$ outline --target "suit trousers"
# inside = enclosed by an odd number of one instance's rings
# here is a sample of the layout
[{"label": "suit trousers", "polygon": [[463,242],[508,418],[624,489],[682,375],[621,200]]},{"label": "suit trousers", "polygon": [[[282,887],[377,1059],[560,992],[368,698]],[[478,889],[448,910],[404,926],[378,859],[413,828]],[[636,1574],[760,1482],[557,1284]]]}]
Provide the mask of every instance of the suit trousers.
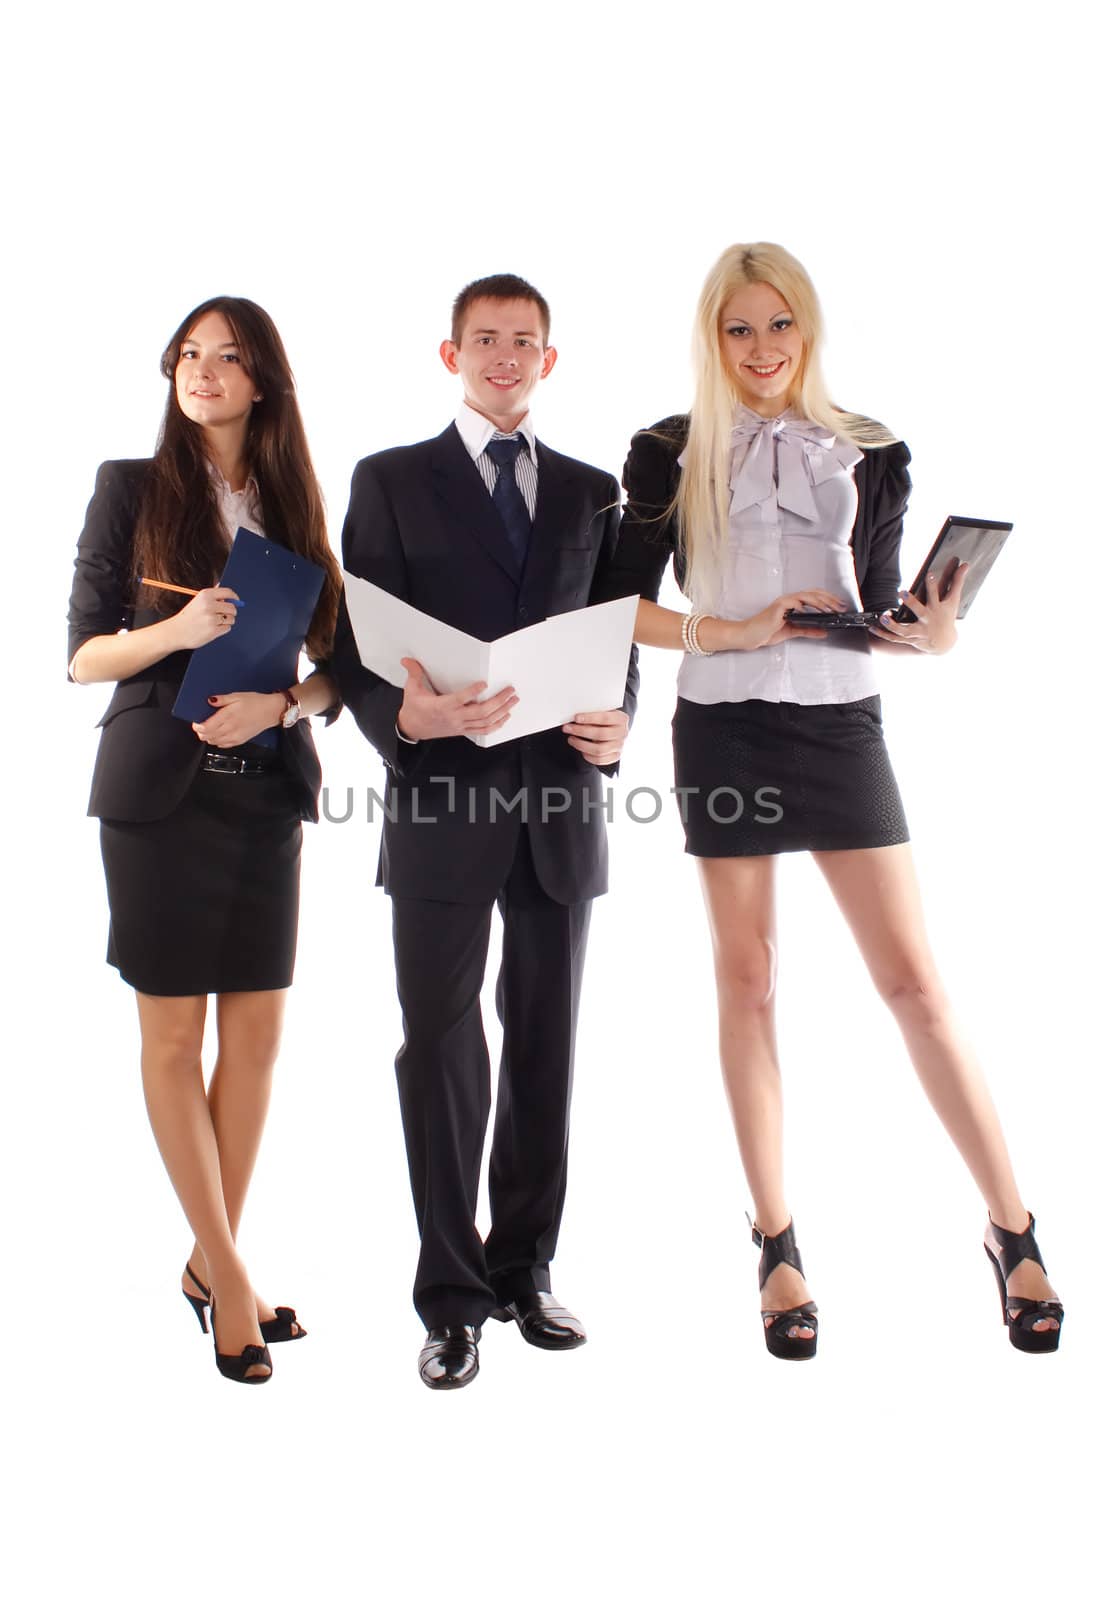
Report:
[{"label": "suit trousers", "polygon": [[503,1031],[495,1123],[489,1168],[490,1232],[484,1241],[475,1227],[480,1170],[490,1108],[490,1066],[480,1007],[493,906],[391,897],[398,995],[403,1013],[404,1042],[395,1062],[411,1182],[421,1242],[414,1292],[415,1307],[427,1327],[481,1323],[492,1310],[522,1292],[550,1287],[549,1265],[555,1251],[566,1186],[569,1114],[580,987],[592,902],[562,905],[547,896],[536,878],[526,828],[522,829],[514,864],[497,900],[503,923],[502,955],[495,1000]]}]

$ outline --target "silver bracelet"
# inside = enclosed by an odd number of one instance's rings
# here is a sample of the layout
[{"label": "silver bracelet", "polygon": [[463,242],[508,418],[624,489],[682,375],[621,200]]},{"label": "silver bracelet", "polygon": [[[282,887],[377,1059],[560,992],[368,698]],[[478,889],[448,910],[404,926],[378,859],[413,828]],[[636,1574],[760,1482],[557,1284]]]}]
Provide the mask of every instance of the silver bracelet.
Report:
[{"label": "silver bracelet", "polygon": [[713,620],[709,614],[695,614],[691,613],[683,617],[682,628],[682,637],[683,647],[687,654],[702,656],[712,656],[714,651],[704,649],[699,643],[699,628],[701,623],[706,620]]}]

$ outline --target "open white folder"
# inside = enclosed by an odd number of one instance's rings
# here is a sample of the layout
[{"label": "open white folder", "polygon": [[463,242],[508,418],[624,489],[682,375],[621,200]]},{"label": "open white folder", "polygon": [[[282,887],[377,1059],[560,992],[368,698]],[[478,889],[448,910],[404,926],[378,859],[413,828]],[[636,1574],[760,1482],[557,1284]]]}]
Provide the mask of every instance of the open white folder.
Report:
[{"label": "open white folder", "polygon": [[623,700],[638,597],[632,596],[564,613],[487,643],[427,615],[366,580],[344,572],[348,608],[362,664],[393,685],[403,688],[407,677],[401,658],[419,660],[436,691],[448,694],[478,681],[488,682],[482,700],[510,685],[519,697],[506,723],[493,733],[467,736],[479,746],[488,747],[569,722],[577,712],[618,708]]}]

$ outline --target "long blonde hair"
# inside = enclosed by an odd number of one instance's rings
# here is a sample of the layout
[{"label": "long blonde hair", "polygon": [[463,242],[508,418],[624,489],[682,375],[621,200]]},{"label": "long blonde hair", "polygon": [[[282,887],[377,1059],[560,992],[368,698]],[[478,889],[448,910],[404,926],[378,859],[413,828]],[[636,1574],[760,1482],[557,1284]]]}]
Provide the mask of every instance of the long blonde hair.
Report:
[{"label": "long blonde hair", "polygon": [[685,592],[700,603],[712,603],[717,587],[720,556],[729,514],[728,458],[735,411],[745,401],[724,358],[721,330],[722,313],[730,297],[747,284],[766,283],[780,293],[790,308],[803,341],[803,356],[790,393],[790,402],[810,421],[867,449],[894,443],[894,437],[879,422],[836,408],[825,390],[819,354],[823,333],[822,315],[816,291],[803,266],[779,244],[763,242],[733,245],[720,256],[706,278],[698,304],[693,333],[693,354],[696,382],[685,461],[673,506],[686,563]]}]

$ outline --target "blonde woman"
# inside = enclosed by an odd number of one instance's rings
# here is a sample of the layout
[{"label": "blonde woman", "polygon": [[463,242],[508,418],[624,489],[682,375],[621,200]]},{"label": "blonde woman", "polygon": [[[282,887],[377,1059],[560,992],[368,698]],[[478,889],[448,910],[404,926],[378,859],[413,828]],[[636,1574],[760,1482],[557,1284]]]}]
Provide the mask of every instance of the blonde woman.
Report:
[{"label": "blonde woman", "polygon": [[[776,857],[783,852],[812,852],[900,1029],[925,1091],[983,1194],[989,1213],[985,1247],[996,1272],[1011,1343],[1030,1352],[1056,1349],[1064,1310],[1053,1297],[983,1076],[961,1042],[928,945],[900,798],[884,744],[872,646],[940,653],[952,648],[963,574],[943,600],[931,577],[925,604],[904,595],[917,620],[902,625],[888,617],[875,634],[795,627],[786,612],[887,608],[898,604],[899,542],[910,486],[907,448],[878,423],[833,406],[820,371],[821,316],[815,291],[803,267],[780,245],[734,245],[717,260],[702,290],[694,331],[696,390],[691,414],[667,418],[635,436],[623,476],[629,497],[615,563],[613,593],[641,593],[635,637],[639,644],[684,651],[673,731],[676,782],[688,853],[697,857],[714,949],[723,1072],[754,1211],[765,1342],[778,1359],[810,1359],[818,1348],[818,1311],[808,1292],[785,1195],[782,1165],[782,1094],[774,1027],[776,948],[774,893]],[[694,607],[687,616],[656,603],[662,575],[672,555],[678,582]]]}]

